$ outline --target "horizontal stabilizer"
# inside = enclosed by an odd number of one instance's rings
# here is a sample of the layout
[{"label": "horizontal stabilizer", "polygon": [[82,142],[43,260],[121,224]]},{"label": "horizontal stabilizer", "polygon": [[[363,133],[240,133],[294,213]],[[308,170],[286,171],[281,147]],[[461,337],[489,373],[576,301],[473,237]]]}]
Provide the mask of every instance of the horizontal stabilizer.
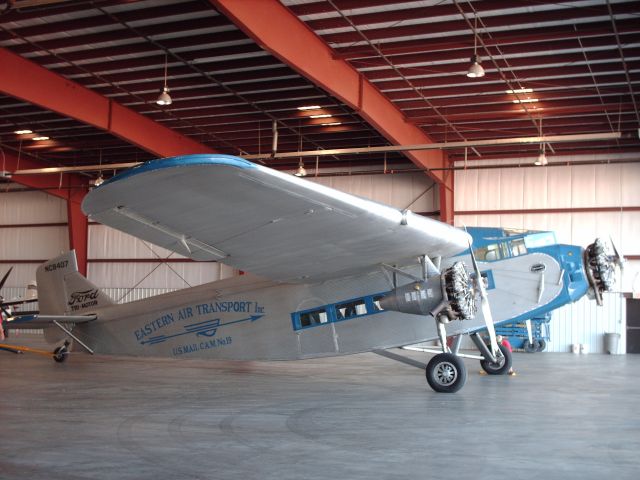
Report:
[{"label": "horizontal stabilizer", "polygon": [[48,327],[57,322],[65,324],[80,324],[89,322],[95,320],[98,316],[94,314],[90,315],[37,315],[27,315],[10,317],[7,321],[3,323],[3,328],[9,330],[32,329],[39,329]]}]

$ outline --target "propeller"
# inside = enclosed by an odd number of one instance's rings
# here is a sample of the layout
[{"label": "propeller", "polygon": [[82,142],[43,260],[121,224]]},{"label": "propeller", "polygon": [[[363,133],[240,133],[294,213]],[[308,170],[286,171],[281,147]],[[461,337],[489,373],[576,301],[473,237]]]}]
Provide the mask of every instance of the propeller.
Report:
[{"label": "propeller", "polygon": [[481,309],[489,335],[490,339],[491,352],[494,357],[494,359],[499,351],[493,319],[489,303],[488,296],[473,250],[471,242],[469,242],[469,248],[474,271],[476,276],[476,283],[479,290],[481,302]]},{"label": "propeller", "polygon": [[[2,325],[5,315],[8,319],[12,314],[5,308],[4,303],[4,297],[0,294],[0,307],[1,311],[0,316],[0,341],[5,339],[4,327],[3,329]],[[0,282],[0,290],[1,290],[10,274],[13,268],[14,267],[10,267],[10,268],[4,276]]]},{"label": "propeller", "polygon": [[620,254],[616,247],[612,237],[610,235],[610,241],[614,254],[614,262],[617,264],[621,271],[625,270],[624,269],[624,264],[626,263],[626,259]]},{"label": "propeller", "polygon": [[[0,282],[0,290],[2,289],[11,272],[13,268],[14,267],[10,267]],[[4,298],[1,294],[0,297],[0,307],[2,311],[5,315],[10,316],[10,313],[5,309]]]}]

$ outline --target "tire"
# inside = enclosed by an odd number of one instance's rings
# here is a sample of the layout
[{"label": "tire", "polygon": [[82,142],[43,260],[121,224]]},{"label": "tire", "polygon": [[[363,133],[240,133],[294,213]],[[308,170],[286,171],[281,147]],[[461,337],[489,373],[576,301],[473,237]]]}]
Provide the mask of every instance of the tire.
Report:
[{"label": "tire", "polygon": [[547,345],[546,346],[546,342],[544,339],[540,339],[539,341],[538,339],[538,347],[536,351],[537,352],[541,352],[545,350]]},{"label": "tire", "polygon": [[523,349],[528,353],[534,353],[538,350],[539,346],[539,342],[538,340],[534,340],[531,344],[527,338],[523,343]]},{"label": "tire", "polygon": [[63,363],[66,359],[68,355],[68,350],[66,346],[60,346],[55,349],[53,353],[53,359],[58,363]]},{"label": "tire", "polygon": [[444,393],[454,393],[461,389],[465,384],[467,375],[466,368],[462,360],[454,354],[448,353],[442,353],[434,356],[427,365],[426,372],[426,378],[429,385],[434,391]]},{"label": "tire", "polygon": [[487,360],[481,360],[480,364],[482,368],[487,374],[494,375],[503,375],[507,373],[510,369],[512,365],[512,355],[508,348],[503,345],[499,345],[499,348],[503,355],[498,364],[495,364]]}]

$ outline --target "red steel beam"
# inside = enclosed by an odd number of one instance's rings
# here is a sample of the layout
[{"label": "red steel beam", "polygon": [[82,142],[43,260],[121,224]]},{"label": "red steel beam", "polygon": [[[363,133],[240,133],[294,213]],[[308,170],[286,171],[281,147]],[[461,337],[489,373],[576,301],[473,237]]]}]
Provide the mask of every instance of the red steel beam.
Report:
[{"label": "red steel beam", "polygon": [[82,86],[50,71],[5,49],[0,48],[0,63],[3,67],[0,77],[0,91],[6,94],[91,125],[106,131],[157,156],[164,157],[194,153],[214,153],[211,148],[192,140]]},{"label": "red steel beam", "polygon": [[[216,9],[222,12],[249,36],[266,50],[314,83],[349,106],[393,144],[434,143],[421,129],[405,121],[405,115],[377,89],[346,61],[334,58],[332,49],[295,15],[277,0],[245,0],[240,2],[232,0],[210,0]],[[421,168],[440,168],[447,165],[446,155],[441,151],[408,152],[408,157]],[[444,183],[443,175],[439,172],[428,172],[437,182]]]}]

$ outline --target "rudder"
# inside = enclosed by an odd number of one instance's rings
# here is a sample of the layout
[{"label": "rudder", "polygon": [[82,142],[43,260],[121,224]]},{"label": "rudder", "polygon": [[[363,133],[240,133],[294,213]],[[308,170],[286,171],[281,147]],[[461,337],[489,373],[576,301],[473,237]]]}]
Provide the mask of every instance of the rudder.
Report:
[{"label": "rudder", "polygon": [[114,304],[115,302],[91,282],[78,272],[75,250],[71,250],[60,256],[46,262],[38,267],[36,274],[38,289],[38,299],[40,313],[45,315],[78,314],[89,312],[98,308]]}]

